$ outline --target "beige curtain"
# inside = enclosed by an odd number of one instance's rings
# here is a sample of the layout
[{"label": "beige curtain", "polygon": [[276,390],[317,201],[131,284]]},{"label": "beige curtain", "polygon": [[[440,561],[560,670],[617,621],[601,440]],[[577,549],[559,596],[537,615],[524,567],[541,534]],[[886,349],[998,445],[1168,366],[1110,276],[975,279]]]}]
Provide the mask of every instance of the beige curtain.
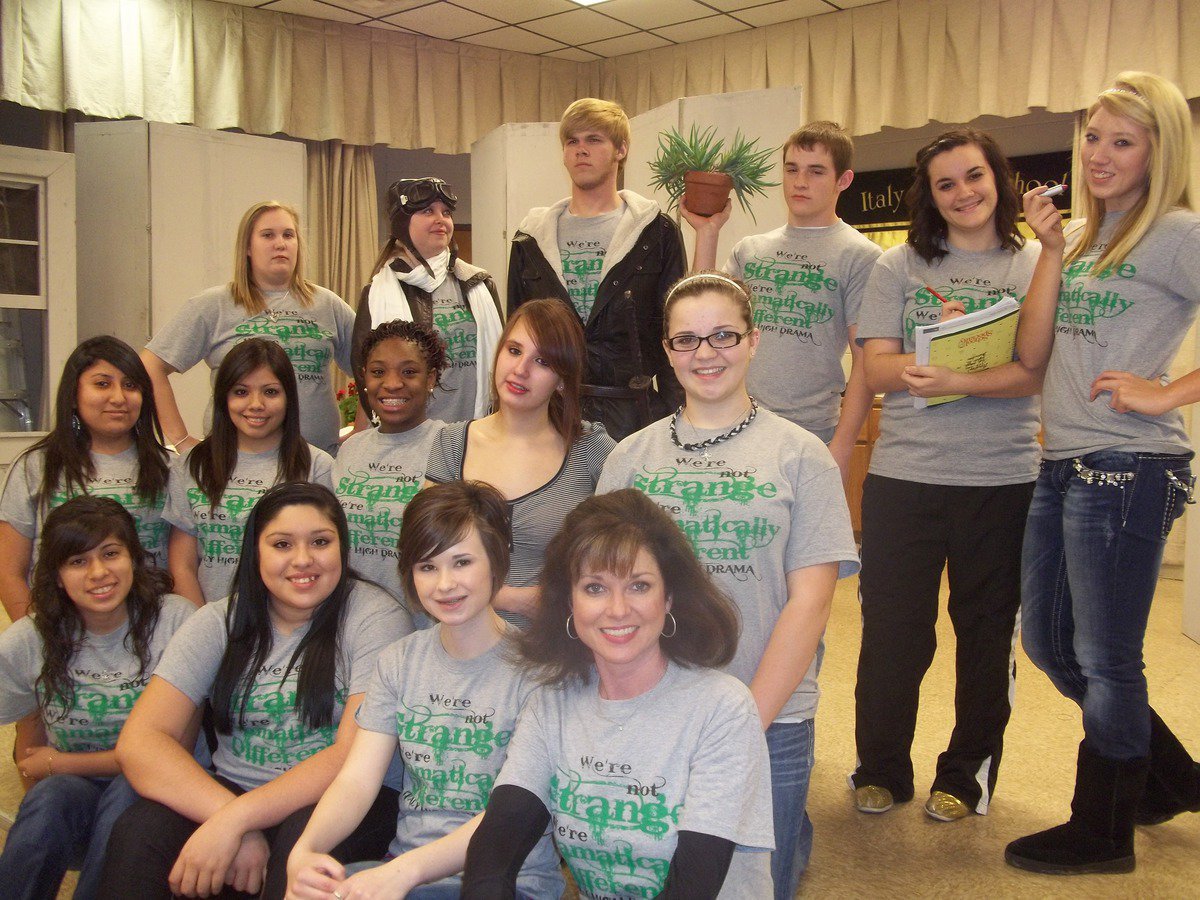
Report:
[{"label": "beige curtain", "polygon": [[610,96],[635,114],[683,96],[802,84],[807,118],[832,118],[860,135],[892,127],[967,121],[984,114],[1017,116],[1036,106],[1063,112],[1084,108],[1113,75],[1125,68],[1151,69],[1176,81],[1190,98],[1200,94],[1200,0],[896,0],[593,63],[578,63],[417,37],[204,0],[4,0],[0,5],[0,98],[47,110],[73,109],[108,118],[134,117],[311,139],[465,153],[475,139],[505,122],[554,121],[574,98],[592,95]]},{"label": "beige curtain", "polygon": [[366,282],[379,249],[377,196],[372,148],[345,144],[338,141],[307,142],[307,193],[308,221],[304,230],[308,239],[306,272],[309,279],[328,288],[356,309],[360,290]]}]

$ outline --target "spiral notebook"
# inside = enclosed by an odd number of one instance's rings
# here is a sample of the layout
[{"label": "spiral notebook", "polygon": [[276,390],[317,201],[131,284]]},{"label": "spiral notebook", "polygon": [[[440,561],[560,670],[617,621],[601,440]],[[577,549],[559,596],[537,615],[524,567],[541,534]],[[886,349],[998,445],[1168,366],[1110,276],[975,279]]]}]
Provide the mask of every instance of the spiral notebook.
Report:
[{"label": "spiral notebook", "polygon": [[[1014,358],[1017,324],[1020,305],[1013,296],[1004,296],[994,305],[954,319],[929,325],[917,326],[915,330],[916,365],[943,366],[957,372],[980,372],[1011,362]],[[927,398],[914,397],[914,408],[921,409],[940,405],[961,399],[966,395],[958,394]]]}]

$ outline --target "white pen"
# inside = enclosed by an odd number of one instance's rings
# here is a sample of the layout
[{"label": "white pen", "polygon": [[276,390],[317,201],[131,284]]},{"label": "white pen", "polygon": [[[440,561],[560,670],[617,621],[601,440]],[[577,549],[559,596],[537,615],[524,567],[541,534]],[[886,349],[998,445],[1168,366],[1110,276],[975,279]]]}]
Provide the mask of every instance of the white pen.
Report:
[{"label": "white pen", "polygon": [[1047,198],[1053,197],[1061,194],[1066,190],[1066,185],[1061,183],[1051,187],[1042,193],[1040,196]]}]

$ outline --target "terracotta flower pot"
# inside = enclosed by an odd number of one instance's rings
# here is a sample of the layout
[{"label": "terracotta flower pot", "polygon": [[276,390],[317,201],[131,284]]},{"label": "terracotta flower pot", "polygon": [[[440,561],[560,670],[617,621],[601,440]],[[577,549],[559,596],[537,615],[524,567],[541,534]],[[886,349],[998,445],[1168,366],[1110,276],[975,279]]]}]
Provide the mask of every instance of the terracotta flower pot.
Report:
[{"label": "terracotta flower pot", "polygon": [[724,209],[733,187],[733,179],[726,173],[692,171],[685,174],[685,184],[684,203],[690,212],[706,217],[714,215]]}]

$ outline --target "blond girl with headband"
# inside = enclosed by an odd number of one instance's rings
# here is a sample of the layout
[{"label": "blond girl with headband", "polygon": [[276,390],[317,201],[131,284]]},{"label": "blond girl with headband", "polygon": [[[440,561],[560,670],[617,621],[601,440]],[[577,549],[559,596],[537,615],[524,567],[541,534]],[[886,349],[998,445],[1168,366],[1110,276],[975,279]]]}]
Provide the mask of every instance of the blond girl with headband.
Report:
[{"label": "blond girl with headband", "polygon": [[711,578],[738,604],[743,625],[736,655],[724,669],[749,686],[766,734],[771,761],[775,838],[772,871],[777,897],[792,897],[811,850],[812,827],[805,810],[814,739],[813,722],[818,696],[817,677],[822,651],[821,641],[837,579],[856,573],[858,561],[839,469],[820,439],[759,405],[747,392],[746,377],[759,340],[746,285],[719,272],[702,272],[680,279],[668,293],[664,311],[664,349],[686,396],[678,411],[621,441],[609,457],[597,488],[598,494],[632,486],[649,496],[681,526]]},{"label": "blond girl with headband", "polygon": [[1134,869],[1133,824],[1156,824],[1184,811],[1200,811],[1200,768],[1149,704],[1141,650],[1166,537],[1192,496],[1191,449],[1179,409],[1200,399],[1200,369],[1168,384],[1165,375],[1196,315],[1200,294],[1200,218],[1190,208],[1191,119],[1179,88],[1157,75],[1126,71],[1091,106],[1080,149],[1083,180],[1076,184],[1085,218],[1064,230],[1059,212],[1040,188],[1025,194],[1025,216],[1043,244],[1018,329],[1018,352],[1024,366],[1048,365],[1043,395],[1044,457],[1026,527],[1022,571],[1022,634],[1028,655],[1083,712],[1084,741],[1080,744],[1072,816],[1067,823],[1010,843],[1005,858],[1014,866],[1044,873],[1125,872]]}]

